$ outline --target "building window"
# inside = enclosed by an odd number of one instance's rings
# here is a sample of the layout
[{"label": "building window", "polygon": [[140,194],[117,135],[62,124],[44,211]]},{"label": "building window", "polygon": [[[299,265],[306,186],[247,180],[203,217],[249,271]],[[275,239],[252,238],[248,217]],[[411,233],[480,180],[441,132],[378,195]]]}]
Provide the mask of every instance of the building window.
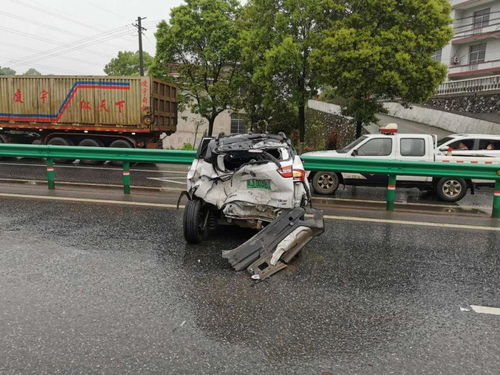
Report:
[{"label": "building window", "polygon": [[485,9],[474,12],[473,19],[473,27],[474,29],[483,27],[488,26],[490,18],[490,8],[486,8],[488,9]]},{"label": "building window", "polygon": [[438,62],[441,62],[442,56],[442,49],[441,49],[437,51],[432,55],[432,59]]},{"label": "building window", "polygon": [[469,55],[469,64],[477,64],[485,61],[486,45],[486,43],[470,46]]},{"label": "building window", "polygon": [[247,132],[246,127],[246,119],[240,114],[232,114],[231,119],[231,134],[243,134]]}]

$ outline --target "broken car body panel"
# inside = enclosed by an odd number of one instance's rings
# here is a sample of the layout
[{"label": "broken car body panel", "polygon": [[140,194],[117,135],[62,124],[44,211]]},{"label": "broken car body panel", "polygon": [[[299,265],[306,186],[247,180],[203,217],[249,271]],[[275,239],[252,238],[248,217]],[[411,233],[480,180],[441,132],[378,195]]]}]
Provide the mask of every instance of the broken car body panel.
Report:
[{"label": "broken car body panel", "polygon": [[193,162],[187,176],[187,195],[190,200],[185,210],[184,221],[184,233],[187,241],[191,243],[200,243],[202,234],[215,223],[224,224],[234,224],[262,230],[236,249],[222,253],[236,270],[247,269],[252,275],[252,279],[261,280],[283,269],[313,237],[323,232],[323,219],[320,212],[311,210],[314,214],[314,219],[304,220],[305,208],[311,201],[310,190],[302,162],[285,135],[244,134],[227,137],[207,138],[202,140],[197,156]]},{"label": "broken car body panel", "polygon": [[280,210],[299,207],[310,200],[308,185],[305,177],[302,182],[293,177],[294,171],[303,171],[302,163],[285,136],[273,136],[258,134],[251,134],[211,139],[206,141],[205,149],[200,151],[198,158],[194,161],[188,173],[188,191],[191,196],[199,198],[221,210],[226,218],[240,220],[260,220],[269,222],[275,219]]}]

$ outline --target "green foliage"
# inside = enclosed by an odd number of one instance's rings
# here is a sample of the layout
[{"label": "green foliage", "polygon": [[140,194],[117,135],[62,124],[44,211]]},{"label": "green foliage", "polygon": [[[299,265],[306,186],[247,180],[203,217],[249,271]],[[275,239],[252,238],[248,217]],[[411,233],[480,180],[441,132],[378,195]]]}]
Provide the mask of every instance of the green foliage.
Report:
[{"label": "green foliage", "polygon": [[192,144],[190,143],[184,143],[182,147],[182,148],[179,149],[181,150],[194,150],[194,148]]},{"label": "green foliage", "polygon": [[[105,73],[110,76],[138,76],[140,71],[140,59],[139,52],[127,51],[119,51],[117,57],[113,58],[104,68]],[[147,52],[143,52],[144,64],[144,68],[146,72],[150,67],[153,61],[153,57],[149,54]]]},{"label": "green foliage", "polygon": [[208,135],[212,135],[215,118],[224,110],[235,106],[239,88],[237,84],[240,56],[237,27],[235,22],[239,11],[239,3],[235,0],[185,0],[185,4],[172,9],[169,22],[162,21],[159,25],[156,35],[157,41],[157,50],[153,65],[149,71],[153,76],[173,81],[180,89],[181,96],[178,98],[181,103],[191,107],[192,111],[207,119],[209,123]]},{"label": "green foliage", "polygon": [[6,67],[0,67],[0,76],[5,75],[15,75],[16,73],[16,71],[10,68]]},{"label": "green foliage", "polygon": [[447,68],[432,59],[432,54],[445,46],[452,36],[450,13],[451,8],[448,0],[348,0],[343,3],[343,14],[324,35],[318,49],[311,53],[315,68],[320,72],[322,81],[334,88],[337,95],[345,99],[344,113],[354,117],[357,122],[373,121],[375,112],[381,111],[380,99],[398,99],[404,103],[423,102],[432,95],[436,86],[444,80]]},{"label": "green foliage", "polygon": [[40,72],[33,68],[31,68],[27,70],[23,75],[28,76],[38,76],[43,75]]},{"label": "green foliage", "polygon": [[294,114],[295,120],[290,121],[299,128],[301,141],[304,141],[305,111],[307,101],[316,91],[318,84],[311,65],[311,51],[320,42],[321,32],[330,22],[339,8],[333,0],[250,0],[244,10],[240,21],[242,53],[242,65],[246,73],[242,82],[245,89],[245,109],[250,115],[250,119],[266,117],[276,120],[276,110],[289,114]]}]

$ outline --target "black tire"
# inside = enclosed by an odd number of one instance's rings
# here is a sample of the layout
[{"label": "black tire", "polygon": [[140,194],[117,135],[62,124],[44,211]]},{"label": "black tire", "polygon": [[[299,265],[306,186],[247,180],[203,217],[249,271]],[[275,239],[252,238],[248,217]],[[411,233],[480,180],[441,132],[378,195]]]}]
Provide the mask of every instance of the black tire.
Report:
[{"label": "black tire", "polygon": [[[116,139],[118,140],[114,140],[109,146],[109,147],[116,148],[134,148],[134,146],[129,141],[122,139]],[[117,166],[121,166],[123,163],[120,161],[111,161],[111,164]]]},{"label": "black tire", "polygon": [[[85,138],[78,143],[78,146],[85,147],[103,147],[103,143],[98,140],[91,138]],[[80,159],[80,163],[82,164],[91,165],[98,165],[102,163],[104,161],[98,160],[84,159]]]},{"label": "black tire", "polygon": [[456,202],[462,199],[466,195],[467,189],[467,182],[462,178],[449,177],[445,177],[438,180],[436,187],[436,194],[438,195],[439,199],[448,202]]},{"label": "black tire", "polygon": [[[48,140],[47,145],[60,146],[74,146],[74,143],[69,139],[61,137],[53,137]],[[72,163],[75,159],[55,159],[54,161],[57,163],[66,164]]]},{"label": "black tire", "polygon": [[193,199],[188,201],[186,205],[184,210],[183,223],[183,231],[185,240],[190,244],[196,244],[201,242],[205,236],[206,232],[205,223],[204,224],[206,211],[203,207],[203,202],[197,199]]},{"label": "black tire", "polygon": [[319,171],[314,174],[312,181],[312,185],[315,192],[319,194],[325,195],[329,195],[334,193],[338,189],[340,181],[338,174],[334,172],[326,171]]}]

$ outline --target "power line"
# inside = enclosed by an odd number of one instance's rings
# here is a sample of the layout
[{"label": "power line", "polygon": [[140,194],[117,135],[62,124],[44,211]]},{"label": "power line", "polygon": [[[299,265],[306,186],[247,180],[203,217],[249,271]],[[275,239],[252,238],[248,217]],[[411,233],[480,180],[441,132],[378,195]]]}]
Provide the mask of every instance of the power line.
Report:
[{"label": "power line", "polygon": [[[105,38],[93,41],[89,41],[84,44],[79,45],[59,51],[48,54],[44,54],[43,56],[39,56],[33,57],[29,59],[24,60],[19,58],[15,63],[28,63],[33,62],[52,57],[60,56],[62,54],[68,54],[66,53],[77,51],[81,49],[113,39],[123,36],[123,32],[122,34],[110,35]],[[11,62],[8,64],[12,64]]]},{"label": "power line", "polygon": [[5,16],[9,18],[15,19],[28,22],[36,25],[43,26],[44,28],[52,30],[69,35],[77,36],[78,37],[82,37],[82,35],[80,34],[74,33],[65,29],[60,28],[49,24],[44,23],[31,19],[30,19],[20,16],[7,12],[0,10],[0,14]]},{"label": "power line", "polygon": [[[71,60],[77,62],[82,63],[94,66],[99,63],[96,62],[92,63],[90,61],[86,60],[78,59],[73,57],[67,56],[59,56],[59,58],[67,60]],[[0,40],[0,45],[9,46],[16,48],[20,48],[18,44],[6,42],[2,40],[1,42]],[[23,47],[24,50],[27,50],[38,53],[44,53],[44,51],[42,51],[35,49],[27,47]]]},{"label": "power line", "polygon": [[[84,38],[73,42],[64,44],[52,49],[36,54],[29,55],[24,57],[7,61],[4,65],[21,61],[28,60],[40,57],[51,55],[58,52],[67,52],[75,49],[89,47],[88,42],[95,42],[100,43],[107,40],[110,36],[114,37],[108,39],[112,39],[118,36],[123,36],[123,34],[127,34],[131,31],[127,29],[129,25],[125,25],[108,31],[103,33],[97,34],[91,37]],[[4,29],[1,25],[0,29]],[[29,34],[32,36],[34,34]],[[51,40],[50,42],[54,44]]]},{"label": "power line", "polygon": [[52,39],[45,38],[38,36],[39,35],[24,32],[14,29],[2,26],[0,26],[0,30],[4,30],[5,31],[32,39],[52,44],[57,45],[58,43],[53,41]]},{"label": "power line", "polygon": [[57,18],[61,18],[66,20],[80,25],[88,29],[93,30],[104,31],[104,29],[100,27],[93,26],[83,22],[75,18],[67,16],[63,13],[49,10],[45,8],[39,7],[31,3],[27,3],[23,0],[9,0],[12,2],[37,11],[46,14],[53,16]]}]

